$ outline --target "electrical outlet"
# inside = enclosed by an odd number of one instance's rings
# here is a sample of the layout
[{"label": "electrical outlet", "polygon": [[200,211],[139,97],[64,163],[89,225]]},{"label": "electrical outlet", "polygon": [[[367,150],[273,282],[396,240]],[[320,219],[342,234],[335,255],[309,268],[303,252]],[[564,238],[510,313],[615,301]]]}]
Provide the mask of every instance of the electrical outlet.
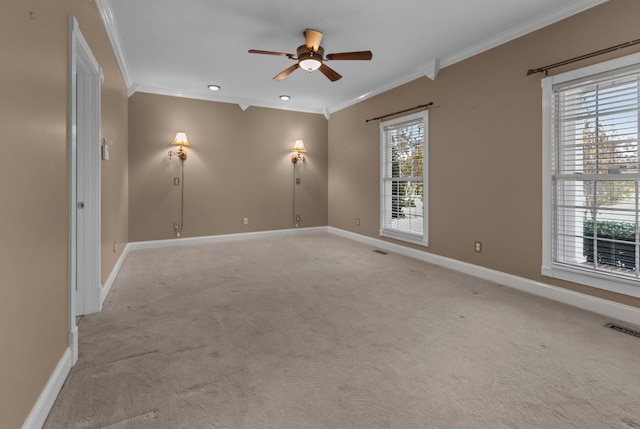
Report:
[{"label": "electrical outlet", "polygon": [[300,185],[301,181],[301,180],[300,178],[296,178],[296,184],[299,185]]},{"label": "electrical outlet", "polygon": [[114,240],[113,245],[113,253],[116,253],[116,243]]},{"label": "electrical outlet", "polygon": [[250,220],[246,217],[244,218],[243,219],[243,223],[244,225],[248,225],[249,221]]},{"label": "electrical outlet", "polygon": [[177,186],[180,184],[180,178],[178,177],[174,177],[174,185]]},{"label": "electrical outlet", "polygon": [[359,226],[360,226],[360,220],[358,217],[356,220],[356,225]]},{"label": "electrical outlet", "polygon": [[176,231],[180,229],[180,223],[176,221],[177,222],[174,222],[173,226]]},{"label": "electrical outlet", "polygon": [[295,218],[297,223],[299,223],[301,219],[301,217],[298,213]]},{"label": "electrical outlet", "polygon": [[476,241],[475,244],[475,252],[480,253],[482,252],[482,243],[480,241]]}]

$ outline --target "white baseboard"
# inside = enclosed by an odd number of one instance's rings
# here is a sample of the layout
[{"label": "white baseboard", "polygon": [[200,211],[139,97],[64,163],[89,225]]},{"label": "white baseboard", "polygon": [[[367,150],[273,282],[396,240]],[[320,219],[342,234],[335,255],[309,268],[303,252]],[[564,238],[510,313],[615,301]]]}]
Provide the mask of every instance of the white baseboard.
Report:
[{"label": "white baseboard", "polygon": [[471,275],[503,285],[549,299],[609,317],[616,320],[640,326],[640,308],[618,303],[540,282],[472,264],[422,251],[370,237],[328,226],[327,232],[382,249],[400,254]]},{"label": "white baseboard", "polygon": [[274,230],[244,233],[225,234],[212,236],[190,237],[159,240],[128,243],[131,250],[148,249],[186,245],[202,244],[217,243],[271,237],[280,237],[311,233],[327,232],[327,227],[310,227],[308,228],[301,228],[278,230]]},{"label": "white baseboard", "polygon": [[24,423],[23,422],[22,429],[41,429],[44,424],[49,413],[71,369],[72,363],[72,354],[70,348],[67,348],[64,353],[46,385]]},{"label": "white baseboard", "polygon": [[[69,346],[65,351],[49,380],[24,423],[22,429],[40,429],[43,425],[73,365],[78,361],[78,327],[74,324],[72,330],[68,335]],[[100,294],[100,306],[101,308],[130,250],[130,246],[126,245],[107,280],[101,289]]]},{"label": "white baseboard", "polygon": [[71,366],[73,367],[76,363],[78,359],[78,337],[79,339],[78,329],[77,325],[74,324],[70,333],[69,334],[69,347],[71,351],[72,355],[71,360]]},{"label": "white baseboard", "polygon": [[101,309],[107,297],[128,254],[130,249],[130,245],[128,244],[124,247],[123,251],[118,259],[105,283],[101,288],[100,305]]}]

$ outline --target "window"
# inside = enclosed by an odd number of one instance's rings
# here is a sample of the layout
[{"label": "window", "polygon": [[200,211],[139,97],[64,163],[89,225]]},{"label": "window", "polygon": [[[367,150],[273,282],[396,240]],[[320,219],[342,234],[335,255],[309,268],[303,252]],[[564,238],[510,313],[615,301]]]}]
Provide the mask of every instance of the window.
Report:
[{"label": "window", "polygon": [[544,232],[543,274],[640,297],[640,180],[638,134],[640,107],[640,54],[626,57],[549,78],[543,79],[543,117],[544,151],[543,222]]},{"label": "window", "polygon": [[427,160],[428,150],[427,138],[428,122],[428,111],[423,112],[380,123],[381,147],[381,224],[380,235],[401,240],[424,245],[428,245],[427,213],[428,189],[426,181],[428,164]]}]

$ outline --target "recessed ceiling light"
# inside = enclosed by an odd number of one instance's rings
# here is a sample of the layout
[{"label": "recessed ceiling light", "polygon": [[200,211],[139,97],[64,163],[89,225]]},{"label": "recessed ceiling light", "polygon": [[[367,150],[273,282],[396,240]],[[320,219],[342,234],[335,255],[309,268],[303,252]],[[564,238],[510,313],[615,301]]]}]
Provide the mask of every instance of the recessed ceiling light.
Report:
[{"label": "recessed ceiling light", "polygon": [[291,97],[287,95],[280,95],[280,97],[279,98],[284,101],[290,100]]},{"label": "recessed ceiling light", "polygon": [[208,88],[213,91],[217,91],[220,90],[221,87],[217,85],[208,85]]}]

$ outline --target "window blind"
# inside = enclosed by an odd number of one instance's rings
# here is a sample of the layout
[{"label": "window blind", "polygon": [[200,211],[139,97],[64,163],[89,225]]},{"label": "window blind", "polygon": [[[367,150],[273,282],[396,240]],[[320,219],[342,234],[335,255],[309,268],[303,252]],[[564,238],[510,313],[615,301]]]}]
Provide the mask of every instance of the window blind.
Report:
[{"label": "window blind", "polygon": [[382,186],[381,235],[391,236],[395,238],[406,239],[424,243],[426,239],[425,234],[426,229],[425,208],[426,196],[424,179],[425,175],[425,125],[426,111],[396,120],[381,123],[381,170]]},{"label": "window blind", "polygon": [[619,70],[575,81],[554,85],[552,118],[554,129],[552,159],[552,193],[553,197],[552,230],[552,257],[554,262],[568,265],[583,270],[599,272],[630,279],[638,280],[640,263],[639,217],[640,177],[638,146],[638,130],[640,110],[640,70],[636,67]]}]

